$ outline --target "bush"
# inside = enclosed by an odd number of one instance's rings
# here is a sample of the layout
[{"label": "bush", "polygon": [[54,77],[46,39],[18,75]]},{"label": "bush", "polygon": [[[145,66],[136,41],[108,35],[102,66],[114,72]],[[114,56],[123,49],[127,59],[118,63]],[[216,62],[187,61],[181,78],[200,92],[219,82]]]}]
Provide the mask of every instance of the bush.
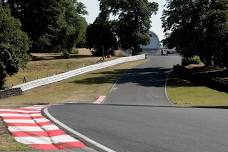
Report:
[{"label": "bush", "polygon": [[101,47],[96,47],[95,49],[91,51],[92,55],[95,56],[104,56],[102,55],[107,56],[108,55],[115,56],[115,51],[112,49],[108,49],[110,50],[105,49],[103,53],[103,48]]},{"label": "bush", "polygon": [[69,59],[70,58],[70,54],[69,51],[65,50],[62,51],[62,55],[65,59]]},{"label": "bush", "polygon": [[[103,56],[103,52],[102,49],[96,48],[98,49],[95,49],[91,51],[92,55],[93,56],[97,56],[95,57],[102,56]],[[105,56],[105,51],[104,54]]]},{"label": "bush", "polygon": [[202,62],[199,56],[195,56],[191,57],[187,57],[183,58],[182,63],[183,67],[184,66],[191,64],[201,64]]},{"label": "bush", "polygon": [[29,46],[29,40],[27,34],[23,32],[20,28],[21,28],[21,24],[20,21],[11,16],[10,9],[7,7],[3,7],[0,2],[0,89],[3,88],[5,77],[8,75],[12,75],[17,72],[18,72],[19,68],[24,67],[29,58],[28,54]]}]

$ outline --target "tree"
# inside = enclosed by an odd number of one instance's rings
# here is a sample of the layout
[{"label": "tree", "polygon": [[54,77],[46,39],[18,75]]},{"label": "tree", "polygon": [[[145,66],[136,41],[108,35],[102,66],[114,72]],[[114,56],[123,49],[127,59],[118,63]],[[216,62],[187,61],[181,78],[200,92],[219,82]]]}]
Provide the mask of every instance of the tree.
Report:
[{"label": "tree", "polygon": [[32,51],[55,50],[67,50],[74,45],[76,41],[78,41],[83,34],[82,34],[86,27],[85,20],[81,15],[86,13],[84,5],[76,0],[44,0],[38,1],[32,0],[28,1],[20,0],[0,0],[3,3],[10,6],[13,16],[20,19],[22,23],[22,29],[27,32],[32,41]]},{"label": "tree", "polygon": [[88,26],[87,22],[86,22],[85,18],[81,17],[80,28],[79,36],[78,37],[76,42],[76,46],[79,47],[85,47],[86,45],[86,34]]},{"label": "tree", "polygon": [[164,31],[168,32],[167,37],[164,42],[168,47],[175,47],[185,58],[194,56],[195,55],[199,55],[201,59],[207,65],[211,65],[213,61],[215,65],[222,65],[227,64],[227,61],[223,59],[227,57],[227,52],[228,22],[228,1],[224,0],[192,0],[188,1],[182,0],[169,0],[167,7],[168,9],[164,11],[162,19],[163,23]]},{"label": "tree", "polygon": [[33,43],[32,44],[32,51],[36,51],[54,49],[58,42],[58,34],[60,30],[59,19],[62,10],[61,9],[60,0],[45,0],[39,1],[33,0],[29,1],[19,0],[1,0],[6,3],[5,4],[9,5],[12,12],[12,15],[20,20],[22,24],[22,30],[26,32],[29,36]]},{"label": "tree", "polygon": [[3,89],[4,82],[7,75],[12,75],[18,71],[20,67],[21,67],[25,66],[26,62],[28,59],[28,55],[27,53],[29,49],[29,40],[27,34],[25,33],[20,29],[21,27],[20,21],[11,16],[10,9],[7,7],[3,7],[0,2],[0,88]]},{"label": "tree", "polygon": [[108,21],[110,16],[111,15],[116,17],[117,19],[115,20],[114,29],[115,33],[117,36],[119,40],[119,42],[122,48],[127,49],[133,49],[133,55],[135,55],[139,53],[140,45],[143,44],[147,44],[149,40],[149,30],[151,26],[151,16],[152,14],[157,12],[158,8],[158,4],[154,2],[150,2],[147,0],[117,0],[111,1],[103,0],[99,0],[100,2],[100,9],[101,11],[99,17],[103,20],[104,20]]},{"label": "tree", "polygon": [[202,52],[205,57],[206,55],[206,64],[208,65],[212,65],[210,64],[214,63],[214,65],[224,66],[228,66],[228,60],[227,62],[228,55],[228,51],[227,53],[228,47],[228,1],[226,0],[211,0],[209,4],[209,9],[207,13],[207,17],[205,23],[205,43],[204,43],[206,47],[205,46],[204,52]]},{"label": "tree", "polygon": [[81,15],[80,13],[86,14],[87,12],[83,9],[85,8],[83,4],[81,3],[79,3],[75,0],[64,0],[61,5],[64,9],[63,8],[62,14],[59,21],[61,29],[60,31],[59,38],[60,50],[63,52],[71,52],[73,47],[76,45],[76,42],[80,41],[85,33],[85,29],[87,25],[85,20]]},{"label": "tree", "polygon": [[113,48],[117,48],[117,40],[114,34],[113,35],[112,27],[111,23],[107,21],[104,21],[97,19],[94,23],[88,26],[86,35],[87,39],[87,46],[90,48],[95,48],[95,50],[93,53],[93,55],[98,56],[106,55],[108,51],[109,50]]}]

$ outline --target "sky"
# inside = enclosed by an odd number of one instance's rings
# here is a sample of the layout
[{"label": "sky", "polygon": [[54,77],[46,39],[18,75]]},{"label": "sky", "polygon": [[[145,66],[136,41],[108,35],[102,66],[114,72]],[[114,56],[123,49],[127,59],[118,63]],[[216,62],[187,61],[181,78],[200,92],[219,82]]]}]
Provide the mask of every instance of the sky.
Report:
[{"label": "sky", "polygon": [[[160,40],[165,39],[162,27],[162,23],[160,17],[161,19],[163,9],[166,2],[166,0],[150,0],[148,1],[153,1],[158,3],[159,5],[159,10],[156,15],[153,15],[151,19],[152,21],[152,26],[151,31],[155,32],[158,36]],[[85,16],[88,23],[93,23],[93,22],[98,15],[99,13],[99,4],[98,0],[78,0],[84,3],[87,8],[88,13],[89,14]]]}]

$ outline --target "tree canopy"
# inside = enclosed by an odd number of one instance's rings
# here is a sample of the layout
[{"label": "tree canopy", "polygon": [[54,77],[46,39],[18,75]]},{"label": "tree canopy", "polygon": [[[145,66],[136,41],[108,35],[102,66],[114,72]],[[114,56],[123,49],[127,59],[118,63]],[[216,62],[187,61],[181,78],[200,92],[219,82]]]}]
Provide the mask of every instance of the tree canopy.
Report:
[{"label": "tree canopy", "polygon": [[191,57],[194,55],[199,55],[202,61],[207,65],[211,65],[211,64],[224,66],[228,64],[227,58],[228,56],[228,0],[192,0],[188,1],[182,0],[168,0],[167,5],[168,9],[164,11],[162,19],[164,28],[167,33],[167,37],[164,42],[168,47],[174,47],[185,57]]},{"label": "tree canopy", "polygon": [[32,41],[32,51],[53,50],[71,50],[73,46],[74,46],[76,42],[83,41],[83,32],[85,35],[85,29],[87,25],[86,21],[81,15],[87,14],[86,13],[84,4],[75,0],[44,0],[38,1],[32,0],[28,1],[20,0],[0,0],[4,4],[9,6],[12,12],[12,15],[20,19],[22,24],[22,28],[29,36]]},{"label": "tree canopy", "polygon": [[20,21],[11,16],[10,9],[7,7],[3,7],[0,3],[0,89],[2,89],[6,75],[12,75],[18,71],[20,67],[23,67],[28,59],[29,41],[27,34],[23,32],[20,28],[21,28],[21,24]]},{"label": "tree canopy", "polygon": [[60,17],[59,23],[60,27],[59,37],[60,50],[70,52],[72,49],[80,39],[80,35],[82,38],[82,34],[85,33],[85,26],[87,26],[85,19],[79,14],[81,13],[86,14],[86,12],[84,9],[84,5],[81,3],[79,3],[75,0],[65,0],[63,1],[62,1],[61,5],[63,8],[62,13]]},{"label": "tree canopy", "polygon": [[[133,49],[133,55],[137,54],[139,53],[139,49],[141,44],[147,44],[149,40],[149,35],[148,35],[150,27],[151,27],[151,15],[157,11],[158,9],[158,4],[154,2],[150,2],[147,0],[114,0],[110,1],[104,0],[99,0],[100,2],[100,13],[96,21],[108,22],[112,22],[112,31],[114,34],[118,39],[119,45],[124,49]],[[115,19],[110,19],[112,15]]]},{"label": "tree canopy", "polygon": [[87,26],[87,23],[85,19],[82,15],[87,14],[84,4],[75,0],[38,0],[40,1],[32,0],[0,0],[0,69],[0,87],[2,87],[4,80],[7,75],[11,75],[17,72],[19,68],[24,66],[28,58],[28,54],[33,51],[59,51],[64,52],[63,54],[69,57],[69,53],[76,44],[77,43],[85,43],[85,34]]},{"label": "tree canopy", "polygon": [[105,21],[96,20],[94,23],[88,26],[87,31],[86,38],[87,36],[87,46],[90,48],[94,48],[95,50],[93,55],[97,56],[101,56],[104,54],[102,53],[107,54],[108,50],[112,48],[117,48],[117,40],[112,30],[112,26],[111,22]]}]

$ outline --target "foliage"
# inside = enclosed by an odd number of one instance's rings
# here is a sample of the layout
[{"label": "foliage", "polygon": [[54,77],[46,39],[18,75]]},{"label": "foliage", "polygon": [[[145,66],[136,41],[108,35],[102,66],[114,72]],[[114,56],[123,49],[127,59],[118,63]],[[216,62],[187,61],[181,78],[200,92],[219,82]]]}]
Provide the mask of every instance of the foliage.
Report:
[{"label": "foliage", "polygon": [[80,28],[79,35],[76,42],[76,47],[81,48],[85,47],[87,42],[86,41],[86,34],[88,26],[87,22],[86,22],[85,18],[82,18],[81,16]]},{"label": "foliage", "polygon": [[227,58],[228,56],[227,50],[228,50],[228,0],[192,0],[188,1],[182,0],[169,0],[167,7],[168,9],[164,11],[162,19],[164,28],[167,33],[167,37],[164,42],[169,48],[175,47],[184,57],[191,57],[194,55],[199,55],[202,61],[207,65],[211,65],[211,64],[224,66],[228,64]]},{"label": "foliage", "polygon": [[70,57],[70,52],[64,49],[63,51],[62,49],[62,57],[66,58],[64,59],[69,59]]},{"label": "foliage", "polygon": [[116,38],[113,33],[112,31],[112,27],[110,22],[97,20],[94,23],[88,26],[86,35],[87,39],[87,46],[90,48],[94,48],[95,50],[91,53],[95,56],[98,56],[107,55],[109,49],[110,50],[114,50],[111,48],[116,48],[117,46],[117,42]]},{"label": "foliage", "polygon": [[[75,45],[76,45],[76,42],[79,41],[79,37],[85,30],[81,32],[81,27],[82,29],[84,25],[85,27],[85,20],[83,17],[82,18],[78,12],[82,12],[84,11],[79,11],[79,9],[84,9],[84,7],[82,8],[80,8],[76,5],[78,5],[77,1],[75,0],[63,0],[61,6],[64,8],[60,18],[61,18],[59,22],[60,22],[61,28],[59,36],[59,40],[61,45],[60,48],[61,51],[67,51],[70,53]],[[81,3],[78,3],[82,5],[79,6],[83,6]]]},{"label": "foliage", "polygon": [[183,67],[184,66],[191,64],[198,64],[202,63],[202,62],[199,56],[192,56],[194,57],[189,57],[183,58],[182,63]]},{"label": "foliage", "polygon": [[26,32],[27,32],[33,43],[32,46],[32,50],[43,50],[50,49],[57,44],[58,40],[58,33],[60,29],[58,22],[61,11],[60,0],[53,0],[37,1],[33,0],[29,1],[19,0],[1,0],[7,4],[5,5],[9,5],[11,10],[14,17],[19,18],[22,24],[22,29]]},{"label": "foliage", "polygon": [[21,27],[20,21],[11,16],[11,15],[10,11],[8,7],[5,7],[0,4],[0,89],[2,89],[5,79],[6,75],[12,75],[18,71],[20,67],[23,67],[28,59],[27,51],[29,50],[29,40],[27,35],[20,29]]},{"label": "foliage", "polygon": [[57,50],[63,51],[63,49],[70,50],[75,46],[76,42],[82,42],[85,34],[85,29],[87,25],[86,20],[80,15],[88,13],[85,10],[85,6],[81,3],[76,0],[46,0],[38,1],[32,0],[28,1],[20,0],[0,0],[0,1],[6,5],[9,5],[12,11],[12,15],[21,20],[22,24],[22,29],[27,32],[33,43],[32,46],[32,51]]},{"label": "foliage", "polygon": [[117,18],[113,23],[113,29],[118,38],[119,44],[120,44],[122,48],[127,49],[133,48],[133,55],[138,54],[139,52],[139,45],[141,44],[145,44],[149,41],[149,37],[148,33],[151,26],[150,24],[151,22],[151,15],[156,12],[158,8],[158,4],[154,2],[150,2],[147,0],[115,0],[111,1],[103,0],[99,0],[100,2],[100,9],[101,11],[98,18],[103,21],[109,21],[109,19],[110,15],[111,15]]}]

